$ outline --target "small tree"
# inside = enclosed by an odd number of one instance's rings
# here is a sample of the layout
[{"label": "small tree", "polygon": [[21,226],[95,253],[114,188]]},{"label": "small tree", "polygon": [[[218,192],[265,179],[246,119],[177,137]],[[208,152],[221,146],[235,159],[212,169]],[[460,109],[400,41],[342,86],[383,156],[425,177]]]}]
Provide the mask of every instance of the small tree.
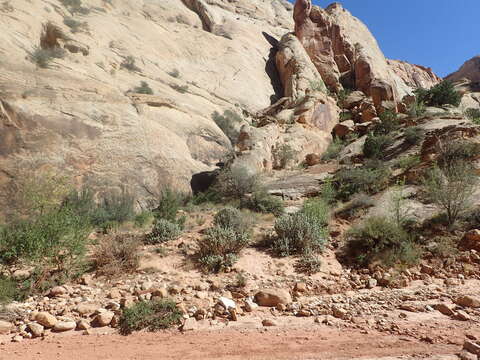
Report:
[{"label": "small tree", "polygon": [[450,104],[454,106],[459,106],[462,96],[459,92],[455,90],[453,83],[449,81],[443,81],[428,90],[424,89],[419,89],[415,91],[416,96],[419,103],[423,103],[429,106],[440,106]]},{"label": "small tree", "polygon": [[478,181],[476,176],[473,171],[472,167],[464,161],[457,161],[446,166],[440,167],[436,165],[430,170],[424,180],[424,187],[427,194],[431,201],[437,204],[446,212],[447,220],[449,227],[453,226],[460,215],[471,206],[471,199]]}]

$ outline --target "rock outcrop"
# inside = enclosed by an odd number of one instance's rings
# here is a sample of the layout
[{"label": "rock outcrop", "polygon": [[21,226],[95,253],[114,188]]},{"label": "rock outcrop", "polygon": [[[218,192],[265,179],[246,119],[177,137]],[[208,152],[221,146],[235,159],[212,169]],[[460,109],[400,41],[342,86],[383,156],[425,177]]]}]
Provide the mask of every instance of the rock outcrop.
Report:
[{"label": "rock outcrop", "polygon": [[390,67],[395,73],[398,76],[410,87],[414,89],[419,88],[429,89],[439,83],[442,79],[434,73],[432,69],[419,65],[411,64],[407,62],[398,60],[393,60],[387,59],[387,62]]},{"label": "rock outcrop", "polygon": [[[277,40],[293,28],[292,5],[283,0],[270,1],[246,0],[231,2],[216,0],[170,0],[145,2],[81,0],[82,14],[58,2],[46,3],[40,0],[14,2],[8,12],[0,11],[0,59],[2,66],[0,82],[0,201],[4,206],[9,200],[4,189],[20,178],[44,169],[65,174],[77,184],[88,184],[103,192],[126,187],[141,200],[155,197],[165,185],[188,191],[193,174],[214,169],[216,163],[232,150],[230,141],[212,119],[213,111],[221,113],[228,109],[238,114],[255,112],[269,106],[282,92],[275,66],[275,47]],[[136,94],[142,81],[146,82],[155,95]],[[74,31],[67,25],[72,17],[81,27]],[[46,54],[48,58],[45,68],[38,66]]]},{"label": "rock outcrop", "polygon": [[473,83],[480,83],[480,54],[467,61],[461,66],[459,70],[447,76],[445,79],[454,82],[459,81],[463,79],[467,79]]}]

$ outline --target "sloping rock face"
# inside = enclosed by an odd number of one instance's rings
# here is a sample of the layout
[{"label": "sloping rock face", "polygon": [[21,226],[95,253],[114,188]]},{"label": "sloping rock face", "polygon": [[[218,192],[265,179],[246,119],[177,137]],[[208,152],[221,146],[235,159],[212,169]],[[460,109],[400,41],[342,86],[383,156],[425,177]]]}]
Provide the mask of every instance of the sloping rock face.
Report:
[{"label": "sloping rock face", "polygon": [[395,73],[398,76],[411,88],[420,88],[429,89],[437,84],[443,80],[434,73],[432,69],[419,65],[411,64],[403,61],[397,60],[393,60],[387,59],[387,62],[390,67]]},{"label": "sloping rock face", "polygon": [[454,82],[464,79],[468,79],[471,83],[480,83],[480,55],[478,55],[469,60],[463,64],[459,70],[447,76],[445,79]]},{"label": "sloping rock face", "polygon": [[[2,67],[0,78],[0,193],[18,178],[44,168],[64,173],[78,184],[90,184],[100,189],[111,190],[126,186],[140,199],[155,197],[165,185],[189,191],[192,174],[210,170],[231,150],[231,143],[212,119],[212,112],[230,109],[238,113],[253,113],[270,105],[274,99],[284,94],[275,67],[274,48],[276,41],[292,27],[292,5],[283,0],[268,1],[252,0],[225,1],[217,0],[149,0],[141,1],[117,0],[110,2],[99,0],[82,0],[81,9],[63,6],[61,0],[12,1],[10,7],[0,9],[0,60]],[[59,47],[65,50],[64,58],[53,58],[46,69],[36,65],[45,52]],[[142,80],[148,84],[155,94],[135,94]],[[66,25],[72,18],[78,23],[76,30]]]}]

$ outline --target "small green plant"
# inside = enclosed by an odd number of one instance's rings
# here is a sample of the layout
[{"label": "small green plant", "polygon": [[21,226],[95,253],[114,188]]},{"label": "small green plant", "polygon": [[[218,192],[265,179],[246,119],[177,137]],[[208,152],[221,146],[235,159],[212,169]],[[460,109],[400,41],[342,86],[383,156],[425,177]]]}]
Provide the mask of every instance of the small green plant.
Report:
[{"label": "small green plant", "polygon": [[393,137],[390,135],[377,135],[373,133],[369,133],[366,139],[363,150],[365,157],[372,159],[382,159],[385,155],[385,151],[393,142]]},{"label": "small green plant", "polygon": [[419,143],[423,138],[425,133],[424,134],[424,130],[419,127],[413,126],[415,127],[410,127],[405,130],[404,134],[405,142],[409,145],[415,145]]},{"label": "small green plant", "polygon": [[169,188],[167,188],[162,191],[160,198],[159,204],[153,211],[153,215],[156,220],[161,219],[167,220],[172,223],[178,224],[180,228],[183,228],[186,219],[185,216],[178,217],[178,213],[185,200],[185,196],[182,194],[174,191]]},{"label": "small green plant", "polygon": [[240,288],[246,287],[248,280],[244,272],[238,272],[236,276],[235,287]]},{"label": "small green plant", "polygon": [[352,91],[348,89],[343,89],[339,91],[337,95],[337,105],[342,109],[344,109],[346,105],[346,100],[351,93]]},{"label": "small green plant", "polygon": [[7,304],[15,300],[18,300],[19,295],[18,292],[18,286],[16,281],[10,278],[0,275],[0,306]]},{"label": "small green plant", "polygon": [[170,87],[178,92],[183,94],[187,93],[189,88],[188,85],[181,85],[173,84],[174,83],[170,84]]},{"label": "small green plant", "polygon": [[260,180],[258,175],[242,165],[235,165],[224,169],[219,174],[216,186],[220,194],[227,198],[240,199],[244,198],[248,194],[254,193],[256,191],[260,188]]},{"label": "small green plant", "polygon": [[67,26],[71,29],[72,33],[77,33],[83,31],[88,30],[88,23],[84,22],[81,22],[71,17],[66,17],[63,22]]},{"label": "small green plant", "polygon": [[353,116],[351,112],[349,111],[342,111],[339,116],[339,121],[342,122],[348,120],[352,120],[353,118]]},{"label": "small green plant", "polygon": [[169,328],[180,324],[182,318],[182,314],[173,301],[164,299],[156,301],[143,301],[135,304],[123,310],[119,323],[120,334],[127,335],[133,332],[145,329],[151,332]]},{"label": "small green plant", "polygon": [[417,97],[416,97],[414,101],[410,104],[408,111],[408,114],[412,117],[414,118],[422,116],[426,111],[426,107],[424,103],[421,101],[419,101]]},{"label": "small green plant", "polygon": [[320,197],[312,198],[305,200],[301,212],[306,215],[309,219],[313,219],[314,222],[319,224],[319,225],[324,227],[328,226],[330,219],[330,206],[328,202],[324,199]]},{"label": "small green plant", "polygon": [[480,156],[480,144],[465,140],[460,140],[456,141],[450,140],[439,142],[438,147],[438,153],[437,162],[439,166],[443,168],[447,168],[455,164],[460,161],[468,162],[477,157]]},{"label": "small green plant", "polygon": [[293,214],[285,215],[276,220],[274,227],[277,237],[272,240],[272,250],[279,256],[285,257],[295,254],[302,254],[310,252],[321,252],[327,240],[327,234],[322,220],[302,212]]},{"label": "small green plant", "polygon": [[421,253],[419,248],[414,243],[407,232],[392,220],[386,217],[371,217],[366,219],[363,223],[354,227],[347,233],[346,238],[347,242],[345,251],[347,256],[358,266],[363,267],[375,262],[379,262],[387,266],[391,266],[398,263],[411,265],[418,261]]},{"label": "small green plant", "polygon": [[92,260],[93,266],[97,273],[102,275],[111,276],[120,274],[131,273],[137,270],[140,261],[139,250],[140,242],[137,237],[131,234],[117,234],[117,235],[105,238],[95,247],[92,256]]},{"label": "small green plant", "polygon": [[480,125],[480,109],[474,108],[470,108],[466,110],[465,111],[465,116],[474,123],[478,125]]},{"label": "small green plant", "polygon": [[144,210],[137,214],[134,218],[134,225],[138,228],[142,228],[149,224],[153,218],[153,214],[152,211]]},{"label": "small green plant", "polygon": [[173,69],[172,71],[168,72],[169,75],[174,78],[178,78],[180,77],[180,73],[178,69]]},{"label": "small green plant", "polygon": [[45,49],[38,47],[35,48],[30,57],[31,61],[41,68],[49,68],[51,63],[55,59],[61,59],[65,57],[66,53],[64,49],[59,47],[55,47],[50,49]]},{"label": "small green plant", "polygon": [[132,72],[141,72],[141,70],[136,64],[136,59],[132,56],[127,56],[122,62],[120,65],[120,67]]},{"label": "small green plant", "polygon": [[212,114],[212,119],[216,124],[229,139],[232,145],[236,144],[238,139],[239,133],[238,127],[243,121],[240,115],[233,111],[229,110],[225,110],[222,115],[216,111]]},{"label": "small green plant", "polygon": [[421,159],[419,155],[409,155],[398,159],[396,165],[400,168],[404,170],[408,170],[412,168],[421,163]]},{"label": "small green plant", "polygon": [[263,213],[271,213],[277,216],[283,215],[284,210],[284,206],[283,202],[279,197],[268,194],[264,189],[259,189],[261,190],[256,191],[249,197],[244,198],[241,203],[242,207],[247,208],[253,211]]},{"label": "small green plant", "polygon": [[162,218],[155,220],[152,231],[145,238],[145,242],[148,244],[158,244],[177,239],[181,235],[182,231],[178,224]]},{"label": "small green plant", "polygon": [[441,207],[445,211],[448,225],[451,229],[461,215],[471,207],[472,195],[474,194],[478,181],[478,179],[473,170],[471,165],[463,161],[458,161],[442,167],[435,166],[429,171],[423,181],[425,191],[429,199]]},{"label": "small green plant", "polygon": [[336,159],[345,146],[345,142],[343,141],[339,138],[334,138],[332,142],[330,144],[327,149],[322,156],[322,160],[326,161]]},{"label": "small green plant", "polygon": [[223,271],[229,268],[237,261],[238,255],[242,249],[249,245],[250,239],[249,233],[245,232],[240,233],[230,227],[215,226],[207,230],[204,237],[197,241],[198,248],[197,257],[200,264],[206,271],[213,272],[218,272]]},{"label": "small green plant", "polygon": [[362,192],[369,194],[373,194],[385,188],[388,183],[388,178],[390,174],[390,169],[383,164],[378,162],[368,162],[362,167],[346,168],[342,169],[336,173],[333,182],[337,192],[337,199],[342,200],[349,200],[352,195]]},{"label": "small green plant", "polygon": [[274,160],[276,169],[284,169],[293,161],[294,161],[296,156],[298,152],[292,148],[289,144],[282,144],[276,147],[275,147],[272,153]]},{"label": "small green plant", "polygon": [[376,135],[388,135],[399,129],[399,122],[397,113],[391,110],[384,110],[379,116],[381,121],[374,127],[373,132]]},{"label": "small green plant", "polygon": [[120,192],[112,192],[104,196],[104,197],[97,206],[94,212],[93,212],[91,220],[93,225],[102,229],[106,232],[111,228],[117,225],[133,219],[135,215],[134,208],[134,197],[127,190],[124,189]]},{"label": "small green plant", "polygon": [[141,81],[140,86],[134,88],[133,91],[134,93],[143,94],[153,95],[154,93],[147,82],[143,81]]},{"label": "small green plant", "polygon": [[249,231],[250,224],[245,214],[238,209],[230,207],[226,207],[215,214],[213,223],[216,226],[223,228],[229,228],[233,230],[238,233],[248,233]]},{"label": "small green plant", "polygon": [[445,105],[450,104],[454,106],[459,106],[462,96],[455,88],[452,82],[445,80],[428,90],[424,89],[417,89],[415,93],[418,102],[423,103],[428,106],[441,106]]}]

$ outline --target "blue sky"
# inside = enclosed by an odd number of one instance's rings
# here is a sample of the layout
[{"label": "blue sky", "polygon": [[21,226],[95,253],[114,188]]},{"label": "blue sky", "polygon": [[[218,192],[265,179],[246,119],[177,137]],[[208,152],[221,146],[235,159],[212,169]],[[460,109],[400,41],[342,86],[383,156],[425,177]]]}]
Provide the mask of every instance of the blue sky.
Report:
[{"label": "blue sky", "polygon": [[[480,0],[346,0],[338,1],[355,16],[364,22],[376,38],[385,55],[389,58],[402,60],[430,67],[440,76],[445,76],[456,70],[467,60],[480,53]],[[314,0],[315,4],[325,8],[333,1]]]}]

